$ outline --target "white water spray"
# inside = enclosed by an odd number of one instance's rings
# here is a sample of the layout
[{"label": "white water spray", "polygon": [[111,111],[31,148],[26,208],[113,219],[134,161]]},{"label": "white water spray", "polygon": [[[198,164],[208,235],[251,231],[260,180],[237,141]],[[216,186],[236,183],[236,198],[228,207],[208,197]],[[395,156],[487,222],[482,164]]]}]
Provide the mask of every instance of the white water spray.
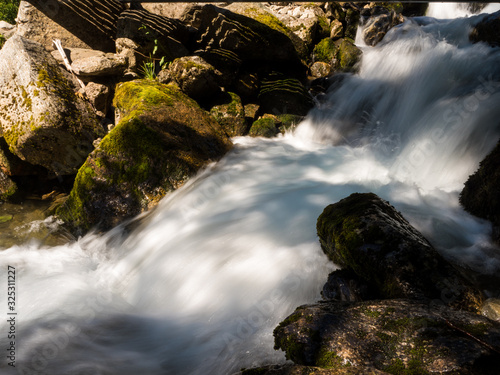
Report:
[{"label": "white water spray", "polygon": [[[120,226],[104,236],[89,235],[73,244],[43,249],[34,244],[17,246],[0,253],[0,280],[6,280],[7,265],[15,267],[18,296],[16,303],[16,368],[13,372],[4,359],[0,364],[1,373],[66,375],[70,374],[129,375],[142,374],[230,374],[240,368],[285,361],[283,353],[273,351],[272,329],[299,305],[319,300],[321,288],[333,266],[323,255],[316,236],[315,222],[324,207],[353,193],[371,191],[394,204],[444,255],[487,272],[499,271],[499,261],[488,254],[496,249],[488,242],[489,224],[465,213],[458,205],[458,194],[464,181],[499,139],[500,51],[482,44],[470,45],[467,39],[468,26],[475,18],[452,21],[417,18],[391,31],[380,46],[365,49],[360,74],[346,76],[341,86],[332,88],[327,102],[311,113],[295,134],[273,140],[238,138],[233,152],[165,199],[130,235]],[[9,348],[9,340],[2,333],[0,348]],[[6,295],[1,293],[0,306],[7,306]],[[4,318],[0,332],[8,332]]]}]

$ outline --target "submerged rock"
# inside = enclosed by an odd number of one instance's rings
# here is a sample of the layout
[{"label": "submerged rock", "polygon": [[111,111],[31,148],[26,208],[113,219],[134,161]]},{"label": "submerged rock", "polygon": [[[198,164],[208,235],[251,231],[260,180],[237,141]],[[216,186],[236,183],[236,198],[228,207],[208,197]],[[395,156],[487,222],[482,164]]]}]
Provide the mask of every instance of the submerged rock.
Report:
[{"label": "submerged rock", "polygon": [[0,52],[0,122],[4,138],[11,152],[29,163],[42,166],[59,175],[75,174],[93,148],[92,144],[94,140],[104,133],[90,105],[76,94],[76,90],[68,73],[60,68],[56,60],[38,43],[26,39],[18,34],[9,39]]},{"label": "submerged rock", "polygon": [[359,366],[373,367],[391,374],[428,374],[433,373],[446,374],[489,375],[497,374],[500,363],[500,324],[479,315],[467,312],[453,310],[447,307],[435,309],[422,302],[399,299],[392,300],[357,302],[350,303],[336,302],[319,303],[300,307],[274,330],[275,348],[284,350],[288,359],[300,365],[313,366],[342,371]]},{"label": "submerged rock", "polygon": [[485,158],[481,163],[477,171],[469,177],[460,195],[459,199],[461,204],[467,211],[476,216],[489,220],[493,223],[493,239],[500,243],[500,196],[498,192],[498,188],[500,183],[500,141],[496,146]]},{"label": "submerged rock", "polygon": [[214,119],[199,107],[196,102],[186,96],[174,85],[165,85],[152,80],[137,80],[118,85],[113,105],[120,111],[121,120],[100,143],[97,149],[93,151],[79,171],[69,198],[57,211],[58,216],[73,227],[85,231],[97,225],[100,229],[107,229],[155,205],[166,193],[179,187],[191,176],[208,163],[222,157],[231,147],[231,142]]},{"label": "submerged rock", "polygon": [[350,270],[376,290],[379,296],[385,298],[405,298],[434,299],[439,303],[458,308],[477,312],[480,308],[483,297],[481,292],[474,287],[430,245],[428,241],[413,227],[388,203],[372,193],[362,194],[356,193],[338,202],[328,206],[318,218],[317,229],[322,249],[331,260],[342,267]]}]

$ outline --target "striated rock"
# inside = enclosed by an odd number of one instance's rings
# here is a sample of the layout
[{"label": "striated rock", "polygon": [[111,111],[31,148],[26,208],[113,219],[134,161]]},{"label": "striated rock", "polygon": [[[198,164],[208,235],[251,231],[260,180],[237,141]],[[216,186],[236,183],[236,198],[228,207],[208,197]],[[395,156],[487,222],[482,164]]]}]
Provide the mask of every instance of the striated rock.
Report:
[{"label": "striated rock", "polygon": [[264,113],[271,113],[276,115],[285,114],[289,114],[305,116],[314,105],[314,101],[300,81],[294,78],[287,77],[280,74],[271,74],[262,80],[259,94],[259,98],[261,105],[261,111]]},{"label": "striated rock", "polygon": [[73,188],[66,203],[57,210],[57,215],[76,230],[85,231],[96,226],[102,229],[107,229],[156,205],[166,193],[179,187],[191,176],[208,163],[220,159],[231,147],[231,142],[213,118],[199,107],[194,101],[186,96],[174,85],[165,85],[152,80],[137,80],[121,84],[117,88],[113,105],[119,110],[121,120],[102,140],[99,145],[90,155],[78,172]]},{"label": "striated rock", "polygon": [[480,42],[485,42],[493,46],[500,46],[500,10],[487,16],[476,25],[474,27],[470,34],[470,40],[475,43]]},{"label": "striated rock", "polygon": [[64,47],[72,47],[89,48],[109,52],[115,52],[116,25],[119,16],[125,9],[125,4],[117,0],[32,0],[28,1],[21,1],[17,21],[17,32],[26,38],[40,43],[52,51],[52,39],[60,39]]},{"label": "striated rock", "polygon": [[193,4],[192,2],[171,2],[169,3],[141,3],[142,7],[147,11],[154,14],[169,18],[179,19]]},{"label": "striated rock", "polygon": [[275,365],[260,367],[261,368],[246,369],[240,372],[239,375],[387,375],[387,373],[376,369],[372,367],[351,366],[343,368],[330,369],[326,369],[318,367],[284,364],[286,365]]},{"label": "striated rock", "polygon": [[90,56],[72,61],[71,67],[76,75],[84,77],[94,77],[107,76],[122,75],[127,67],[127,62],[126,57],[114,54],[108,53],[106,54]]},{"label": "striated rock", "polygon": [[194,99],[202,102],[212,100],[220,94],[221,90],[218,84],[218,75],[220,75],[213,66],[209,64],[202,58],[198,56],[186,56],[174,60],[167,69],[164,69],[158,76],[159,81],[163,83],[168,83],[173,82],[177,84],[185,94]]},{"label": "striated rock", "polygon": [[356,193],[338,202],[328,206],[318,218],[317,229],[322,249],[333,262],[353,272],[377,291],[381,298],[405,298],[434,299],[446,305],[475,312],[479,311],[483,297],[481,292],[474,287],[432,247],[428,241],[415,229],[388,203],[372,193],[362,194]]},{"label": "striated rock", "polygon": [[167,61],[171,61],[177,58],[190,54],[185,46],[189,39],[189,33],[187,27],[178,20],[165,17],[150,13],[144,10],[126,10],[120,14],[117,24],[117,30],[116,51],[120,54],[128,57],[130,65],[132,69],[141,65],[141,62],[150,57],[159,59],[163,58]]},{"label": "striated rock", "polygon": [[[232,62],[233,71],[242,66],[251,67],[254,72],[273,68],[292,71],[296,75],[303,75],[305,70],[298,53],[290,38],[286,35],[286,31],[279,30],[284,27],[277,19],[273,19],[269,22],[273,27],[249,17],[234,13],[226,9],[216,7],[211,5],[193,6],[189,12],[184,15],[183,19],[197,29],[196,39],[196,48],[205,51],[204,58],[218,69],[223,65],[219,61],[225,64]],[[258,11],[255,17],[259,17]]]},{"label": "striated rock", "polygon": [[221,128],[225,130],[226,134],[231,137],[246,135],[248,131],[248,125],[245,116],[245,110],[242,104],[241,99],[237,94],[230,92],[227,95],[226,103],[216,105],[211,108],[210,113],[217,121],[221,127]]},{"label": "striated rock", "polygon": [[500,181],[500,141],[493,150],[486,157],[481,163],[477,171],[469,177],[460,195],[459,200],[462,206],[470,213],[481,218],[489,220],[493,223],[493,239],[500,243],[500,197],[498,193],[498,188]]},{"label": "striated rock", "polygon": [[500,323],[494,322],[480,315],[462,311],[456,311],[446,307],[435,309],[424,303],[402,299],[394,300],[372,301],[347,303],[343,302],[330,302],[301,306],[274,330],[275,348],[284,350],[287,357],[299,365],[314,366],[342,371],[347,368],[360,366],[373,367],[391,374],[422,374],[437,373],[441,374],[484,375],[496,374],[500,365]]},{"label": "striated rock", "polygon": [[41,44],[26,39],[18,34],[7,41],[0,53],[0,122],[4,138],[11,152],[31,164],[40,165],[57,174],[72,174],[76,172],[92,149],[92,142],[104,132],[89,104],[75,94],[75,88],[71,83],[67,72],[61,69],[57,63]]}]

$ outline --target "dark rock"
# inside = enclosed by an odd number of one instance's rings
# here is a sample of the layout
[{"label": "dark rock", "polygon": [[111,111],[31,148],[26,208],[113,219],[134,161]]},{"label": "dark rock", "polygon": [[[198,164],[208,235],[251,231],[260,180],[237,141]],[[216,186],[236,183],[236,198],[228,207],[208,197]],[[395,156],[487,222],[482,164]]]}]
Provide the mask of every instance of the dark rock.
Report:
[{"label": "dark rock", "polygon": [[337,270],[331,273],[330,274],[326,283],[323,287],[322,296],[325,300],[335,300],[352,302],[370,299],[374,296],[370,293],[368,285],[363,281],[353,272],[347,269]]},{"label": "dark rock", "polygon": [[482,293],[470,284],[452,265],[445,261],[442,257],[418,231],[414,228],[388,203],[372,193],[362,194],[356,193],[338,202],[328,206],[318,218],[317,229],[322,249],[333,262],[352,271],[376,290],[382,298],[407,298],[434,299],[449,306],[472,311],[479,311],[483,298]]},{"label": "dark rock", "polygon": [[2,201],[7,200],[11,198],[17,193],[18,189],[16,184],[0,169],[0,201]]},{"label": "dark rock", "polygon": [[278,115],[283,114],[292,114],[301,116],[305,116],[314,105],[314,101],[306,89],[299,80],[277,74],[271,74],[261,81],[261,86],[259,95],[259,99],[261,104],[261,112]]},{"label": "dark rock", "polygon": [[26,38],[40,43],[52,51],[52,39],[60,39],[64,48],[71,47],[89,48],[107,52],[115,52],[116,25],[119,16],[125,9],[125,4],[117,0],[32,0],[28,1],[21,1],[17,21],[18,32]]},{"label": "dark rock", "polygon": [[467,211],[476,216],[489,220],[493,223],[493,240],[500,242],[500,185],[500,141],[480,164],[479,168],[466,182],[459,199],[461,204]]},{"label": "dark rock", "polygon": [[210,109],[211,114],[230,137],[246,135],[248,131],[248,125],[245,116],[245,111],[240,98],[237,94],[231,92],[227,94],[227,100],[225,103],[216,105]]},{"label": "dark rock", "polygon": [[3,132],[3,136],[11,152],[31,164],[42,166],[59,175],[75,174],[93,148],[92,142],[104,133],[89,103],[76,95],[77,88],[71,83],[71,75],[60,67],[56,60],[39,43],[28,40],[16,34],[8,40],[0,52],[0,122]]},{"label": "dark rock", "polygon": [[9,150],[9,146],[4,139],[0,137],[0,170],[8,176],[18,176],[39,175],[43,176],[47,174],[47,170],[44,168],[39,166],[35,166],[21,159],[15,155]]},{"label": "dark rock", "polygon": [[121,120],[104,138],[79,170],[72,190],[66,203],[57,210],[57,215],[76,230],[85,231],[96,225],[101,229],[107,229],[152,207],[168,192],[177,188],[206,164],[219,159],[231,148],[231,142],[214,119],[174,85],[164,85],[152,80],[137,80],[118,85],[113,105],[120,111]]},{"label": "dark rock", "polygon": [[218,84],[218,77],[221,73],[216,71],[216,69],[202,58],[198,56],[186,56],[174,60],[167,69],[162,70],[158,77],[159,81],[163,83],[168,83],[172,82],[176,83],[185,94],[194,99],[200,102],[212,101],[221,94],[221,89]]},{"label": "dark rock", "polygon": [[326,302],[300,307],[274,330],[275,348],[284,350],[287,357],[299,365],[323,367],[332,370],[341,370],[354,366],[369,366],[393,374],[422,374],[437,373],[441,374],[484,375],[497,374],[500,363],[500,324],[478,314],[453,310],[447,307],[435,309],[427,304],[416,301],[400,299],[346,303],[340,302]]},{"label": "dark rock", "polygon": [[239,375],[387,375],[387,373],[376,369],[372,367],[353,366],[342,368],[330,369],[326,369],[318,367],[286,364],[284,365],[274,365],[257,368],[243,370]]},{"label": "dark rock", "polygon": [[[241,65],[252,67],[253,71],[268,70],[273,68],[290,71],[297,75],[304,75],[305,70],[295,46],[286,34],[255,19],[231,12],[228,10],[210,5],[194,6],[189,12],[185,14],[183,19],[197,29],[196,48],[205,51],[221,51],[221,55],[236,63],[241,62]],[[217,68],[221,70],[215,59],[202,55],[206,60]]]},{"label": "dark rock", "polygon": [[485,42],[493,46],[500,46],[500,10],[487,16],[475,26],[471,32],[470,36],[470,40],[475,43],[480,42]]},{"label": "dark rock", "polygon": [[339,21],[342,25],[342,32],[337,34],[338,37],[355,39],[360,18],[361,7],[357,4],[352,2],[332,2],[326,4],[327,13],[326,14],[330,19],[334,19]]},{"label": "dark rock", "polygon": [[425,16],[426,13],[428,8],[429,4],[425,2],[403,2],[402,4],[403,6],[402,16],[407,17]]}]

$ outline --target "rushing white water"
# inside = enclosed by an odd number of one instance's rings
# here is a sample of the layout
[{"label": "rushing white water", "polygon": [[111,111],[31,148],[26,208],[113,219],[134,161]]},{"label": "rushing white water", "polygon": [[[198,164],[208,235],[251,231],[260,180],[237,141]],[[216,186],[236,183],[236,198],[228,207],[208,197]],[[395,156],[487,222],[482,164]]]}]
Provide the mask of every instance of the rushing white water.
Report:
[{"label": "rushing white water", "polygon": [[[341,85],[332,88],[325,103],[311,113],[294,134],[273,140],[238,138],[233,152],[162,201],[130,234],[121,226],[104,235],[91,234],[70,245],[41,248],[34,243],[16,246],[0,253],[0,281],[7,284],[7,266],[16,267],[16,369],[10,368],[4,355],[0,361],[1,374],[103,374],[116,375],[149,374],[229,374],[243,367],[284,361],[283,353],[273,351],[272,329],[299,305],[319,300],[321,288],[333,266],[321,252],[314,225],[324,207],[355,192],[374,192],[392,203],[446,255],[454,260],[491,273],[499,270],[498,250],[488,242],[489,224],[465,213],[458,205],[458,195],[463,183],[500,137],[500,50],[480,44],[470,45],[466,33],[478,17],[445,22],[423,17],[409,21],[390,32],[378,47],[365,47],[359,75],[347,75]],[[5,355],[9,349],[6,294],[0,293],[2,317],[0,347]]]}]

